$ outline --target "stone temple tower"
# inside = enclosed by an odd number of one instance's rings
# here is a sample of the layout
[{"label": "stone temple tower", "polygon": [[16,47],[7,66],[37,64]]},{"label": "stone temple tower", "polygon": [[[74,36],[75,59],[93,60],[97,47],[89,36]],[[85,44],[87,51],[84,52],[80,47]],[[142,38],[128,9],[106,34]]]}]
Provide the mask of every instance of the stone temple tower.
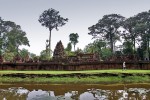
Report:
[{"label": "stone temple tower", "polygon": [[54,48],[53,58],[55,59],[59,59],[64,58],[65,54],[64,49],[64,47],[61,41],[59,41],[56,45],[55,50]]}]

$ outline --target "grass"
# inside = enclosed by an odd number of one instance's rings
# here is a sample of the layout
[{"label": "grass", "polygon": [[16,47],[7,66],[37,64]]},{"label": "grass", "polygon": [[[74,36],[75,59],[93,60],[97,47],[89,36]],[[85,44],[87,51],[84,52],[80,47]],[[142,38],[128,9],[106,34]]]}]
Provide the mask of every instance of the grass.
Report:
[{"label": "grass", "polygon": [[[150,83],[150,76],[144,74],[150,74],[150,70],[128,70],[124,71],[120,70],[96,70],[78,71],[15,71],[9,70],[7,71],[0,71],[0,76],[1,74],[0,81],[2,83],[52,83],[56,84],[71,83],[80,83],[91,84],[108,83],[143,83],[147,82]],[[17,74],[15,73],[30,74],[45,74],[45,76],[43,76],[37,77],[39,76],[33,77],[29,77],[23,78],[19,77],[7,76],[3,76],[5,73],[5,75],[10,74]],[[79,73],[86,74],[90,74],[90,76],[80,77],[77,76],[78,74],[74,76],[69,76],[69,74],[73,74],[74,73]],[[112,75],[104,76],[97,76],[93,74],[99,74],[101,73],[110,73],[118,75],[116,76],[110,76]],[[122,73],[126,73],[133,74],[130,76],[122,76]],[[56,75],[60,75],[58,76],[46,77],[46,74]],[[68,75],[64,77],[63,75],[61,77],[61,74],[67,74]],[[141,74],[143,76],[140,76]],[[139,73],[140,75],[138,75]]]},{"label": "grass", "polygon": [[80,79],[77,77],[54,77],[50,78],[42,77],[29,78],[9,77],[0,77],[0,82],[3,83],[45,83],[60,84],[65,84],[72,83],[79,84],[77,83],[82,84],[80,83],[84,84],[82,83],[87,84],[92,84],[107,83],[143,83],[150,82],[150,78],[147,76],[141,77],[143,76],[129,76],[125,78],[119,77],[102,77],[90,76],[92,77],[80,78]]},{"label": "grass", "polygon": [[138,74],[149,74],[150,72],[150,70],[129,70],[123,71],[119,69],[117,70],[92,70],[78,71],[21,71],[7,70],[0,71],[0,75],[5,74],[12,74],[16,73],[31,74],[56,74],[54,75],[59,74],[66,74],[81,73],[90,74],[105,73],[119,73],[117,74],[121,73],[125,73]]}]

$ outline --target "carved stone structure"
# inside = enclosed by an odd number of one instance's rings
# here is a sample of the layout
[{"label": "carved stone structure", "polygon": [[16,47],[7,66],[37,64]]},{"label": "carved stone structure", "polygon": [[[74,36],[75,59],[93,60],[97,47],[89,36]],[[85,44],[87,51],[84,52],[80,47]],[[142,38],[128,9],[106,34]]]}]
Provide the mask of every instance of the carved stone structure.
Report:
[{"label": "carved stone structure", "polygon": [[14,57],[13,61],[16,62],[22,62],[22,59],[20,55],[18,54]]},{"label": "carved stone structure", "polygon": [[53,57],[53,59],[61,59],[65,57],[64,46],[63,46],[61,41],[59,41],[56,46],[54,50]]},{"label": "carved stone structure", "polygon": [[136,55],[116,55],[118,56],[114,55],[115,56],[112,56],[105,61],[139,61],[139,57]]},{"label": "carved stone structure", "polygon": [[99,61],[100,59],[99,58],[99,54],[95,53],[90,53],[86,54],[82,53],[78,53],[80,54],[77,54],[77,58],[78,58],[80,62],[90,62]]}]

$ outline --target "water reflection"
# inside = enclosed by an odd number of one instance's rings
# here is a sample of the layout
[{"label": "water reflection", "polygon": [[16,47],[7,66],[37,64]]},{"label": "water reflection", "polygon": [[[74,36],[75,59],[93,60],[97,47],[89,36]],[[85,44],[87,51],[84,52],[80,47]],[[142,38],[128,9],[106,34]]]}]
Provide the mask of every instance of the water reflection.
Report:
[{"label": "water reflection", "polygon": [[[31,85],[27,84],[29,85],[0,85],[0,100],[149,100],[150,98],[150,84],[141,84],[127,85],[121,84],[123,85]],[[23,87],[18,87],[21,86]]]}]

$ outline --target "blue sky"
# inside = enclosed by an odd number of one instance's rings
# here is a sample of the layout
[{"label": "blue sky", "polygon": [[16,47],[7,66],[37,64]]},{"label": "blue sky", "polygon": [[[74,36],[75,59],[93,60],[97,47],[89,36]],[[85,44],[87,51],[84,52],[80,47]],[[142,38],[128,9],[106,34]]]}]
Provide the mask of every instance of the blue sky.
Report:
[{"label": "blue sky", "polygon": [[45,49],[45,42],[49,35],[49,30],[42,26],[41,25],[38,21],[38,19],[41,13],[45,10],[50,9],[48,8],[53,8],[56,10],[60,11],[60,15],[65,18],[68,18],[69,20],[66,24],[65,26],[59,28],[59,31],[53,30],[52,33],[52,51],[55,47],[56,44],[60,39],[63,43],[64,47],[66,47],[68,42],[69,42],[69,34],[72,33],[78,33],[79,35],[79,42],[76,47],[78,47],[82,49],[89,43],[93,41],[91,36],[88,35],[88,27],[92,26],[92,25],[97,23],[99,19],[100,19],[104,16],[103,15],[115,13],[117,14],[121,14],[122,16],[127,17],[127,18],[132,16],[143,11],[147,11],[150,10],[150,0],[0,0],[0,17],[1,17],[5,20],[9,20],[14,22],[19,25],[21,25],[23,31],[25,31],[30,42],[30,47],[23,47],[29,50],[29,51],[39,55],[41,51]]}]

